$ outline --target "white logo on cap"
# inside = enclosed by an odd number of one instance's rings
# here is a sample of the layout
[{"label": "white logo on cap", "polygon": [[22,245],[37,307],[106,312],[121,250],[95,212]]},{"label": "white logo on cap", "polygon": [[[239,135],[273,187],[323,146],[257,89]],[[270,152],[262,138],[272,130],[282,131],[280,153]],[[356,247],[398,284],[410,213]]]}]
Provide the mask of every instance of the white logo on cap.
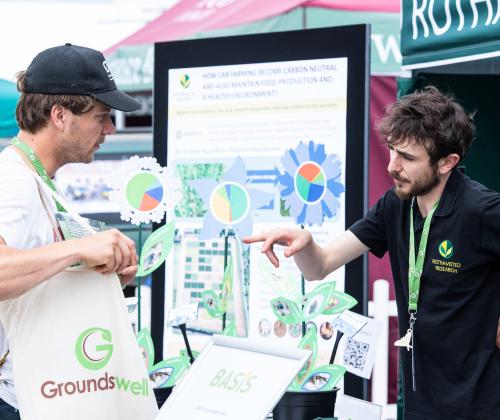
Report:
[{"label": "white logo on cap", "polygon": [[103,61],[103,66],[107,73],[110,81],[114,80],[114,77],[113,77],[109,68],[106,62],[107,61]]}]

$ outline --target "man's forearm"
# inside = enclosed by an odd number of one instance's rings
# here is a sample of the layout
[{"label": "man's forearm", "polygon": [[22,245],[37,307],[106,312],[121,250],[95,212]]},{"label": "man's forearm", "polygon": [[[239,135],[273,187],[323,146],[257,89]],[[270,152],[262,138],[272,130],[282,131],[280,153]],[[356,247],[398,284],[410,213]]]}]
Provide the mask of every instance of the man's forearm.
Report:
[{"label": "man's forearm", "polygon": [[321,280],[326,276],[324,267],[325,265],[325,260],[326,256],[324,250],[319,245],[312,241],[301,251],[294,255],[294,259],[297,266],[307,280]]},{"label": "man's forearm", "polygon": [[351,232],[347,230],[338,237],[323,248],[318,245],[313,241],[308,244],[302,251],[294,255],[295,261],[297,265],[307,280],[321,280],[334,271],[361,255],[369,249]]},{"label": "man's forearm", "polygon": [[30,250],[21,250],[10,248],[4,245],[0,245],[0,300],[16,297],[20,295],[68,267],[80,261],[80,257],[76,244],[69,241],[51,244]]}]

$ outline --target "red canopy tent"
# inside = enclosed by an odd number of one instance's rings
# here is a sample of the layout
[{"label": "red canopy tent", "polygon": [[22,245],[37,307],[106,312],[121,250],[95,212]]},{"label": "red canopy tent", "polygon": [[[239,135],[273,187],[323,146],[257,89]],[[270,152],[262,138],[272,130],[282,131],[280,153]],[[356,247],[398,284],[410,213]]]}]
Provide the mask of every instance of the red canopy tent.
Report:
[{"label": "red canopy tent", "polygon": [[247,0],[180,0],[177,4],[137,31],[108,49],[104,52],[109,55],[120,47],[180,39],[189,35],[205,31],[237,26],[257,21],[286,13],[298,7],[315,7],[328,9],[371,12],[399,13],[400,7],[400,0],[380,0],[376,2],[368,0]]}]

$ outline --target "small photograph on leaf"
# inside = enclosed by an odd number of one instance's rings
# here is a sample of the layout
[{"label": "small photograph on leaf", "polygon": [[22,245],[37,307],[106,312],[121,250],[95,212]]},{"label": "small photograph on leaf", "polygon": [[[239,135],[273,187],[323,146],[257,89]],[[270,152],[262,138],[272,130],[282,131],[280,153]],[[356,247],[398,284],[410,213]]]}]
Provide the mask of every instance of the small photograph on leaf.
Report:
[{"label": "small photograph on leaf", "polygon": [[159,369],[152,372],[150,372],[149,377],[151,381],[154,385],[153,384],[154,388],[159,388],[163,386],[169,379],[171,376],[173,372],[173,367],[165,367]]},{"label": "small photograph on leaf", "polygon": [[306,380],[302,387],[302,389],[309,391],[319,391],[323,389],[327,384],[330,379],[331,375],[326,372],[320,372],[312,375]]}]

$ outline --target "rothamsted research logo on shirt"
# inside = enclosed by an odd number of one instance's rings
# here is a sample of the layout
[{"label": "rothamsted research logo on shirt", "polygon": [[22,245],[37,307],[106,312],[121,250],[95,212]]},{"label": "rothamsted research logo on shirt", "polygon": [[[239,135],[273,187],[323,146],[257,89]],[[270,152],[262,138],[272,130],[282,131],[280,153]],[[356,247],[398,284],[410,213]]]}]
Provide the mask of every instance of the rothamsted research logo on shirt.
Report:
[{"label": "rothamsted research logo on shirt", "polygon": [[454,260],[450,260],[454,255],[454,248],[452,244],[449,240],[444,240],[439,243],[438,250],[439,255],[444,259],[432,258],[431,262],[435,270],[439,272],[445,273],[458,274],[462,266],[461,262],[456,261],[456,255]]},{"label": "rothamsted research logo on shirt", "polygon": [[444,258],[448,259],[452,257],[454,249],[452,244],[449,240],[445,240],[440,243],[439,248],[439,254]]}]

